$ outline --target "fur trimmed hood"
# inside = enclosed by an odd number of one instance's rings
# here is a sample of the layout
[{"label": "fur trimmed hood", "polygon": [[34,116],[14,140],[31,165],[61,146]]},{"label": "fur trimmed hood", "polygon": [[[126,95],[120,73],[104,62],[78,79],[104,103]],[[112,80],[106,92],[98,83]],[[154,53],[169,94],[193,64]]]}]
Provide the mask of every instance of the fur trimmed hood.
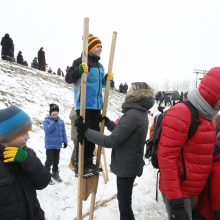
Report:
[{"label": "fur trimmed hood", "polygon": [[152,89],[150,88],[146,89],[144,89],[134,90],[128,93],[126,97],[125,96],[125,101],[122,105],[122,112],[124,112],[130,109],[138,109],[144,111],[146,111],[150,109],[154,104],[154,93]]},{"label": "fur trimmed hood", "polygon": [[139,101],[143,99],[152,98],[154,98],[154,93],[152,89],[141,89],[139,90],[135,90],[130,93],[127,94],[125,98],[125,103],[134,103]]}]

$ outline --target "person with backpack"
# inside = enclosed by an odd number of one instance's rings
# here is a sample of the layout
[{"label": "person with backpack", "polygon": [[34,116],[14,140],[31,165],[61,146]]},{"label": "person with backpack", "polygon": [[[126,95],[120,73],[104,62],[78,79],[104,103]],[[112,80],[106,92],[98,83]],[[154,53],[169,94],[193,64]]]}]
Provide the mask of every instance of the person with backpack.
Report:
[{"label": "person with backpack", "polygon": [[162,128],[158,150],[158,158],[160,173],[160,189],[167,211],[168,216],[170,220],[178,219],[179,220],[192,220],[192,209],[194,209],[196,197],[202,192],[212,168],[214,146],[217,142],[215,132],[216,128],[215,119],[220,108],[220,67],[215,67],[208,71],[208,72],[202,80],[198,88],[188,94],[188,100],[198,112],[199,116],[199,124],[197,127],[196,131],[191,138],[188,138],[190,127],[194,119],[189,108],[183,103],[178,103],[166,112],[162,120]]},{"label": "person with backpack", "polygon": [[134,216],[131,205],[132,205],[132,196],[133,184],[137,176],[140,177],[143,171],[144,162],[143,158],[145,141],[148,130],[148,115],[147,113],[154,103],[154,93],[150,86],[144,82],[136,82],[131,84],[130,90],[128,92],[122,105],[122,112],[124,113],[120,119],[117,125],[112,121],[104,116],[105,124],[111,133],[110,135],[105,135],[87,127],[82,118],[76,119],[76,123],[78,134],[78,138],[82,141],[85,136],[87,140],[107,148],[112,148],[111,161],[110,167],[112,172],[116,174],[117,178],[117,188],[118,192],[117,196],[120,214],[120,220],[135,220]]}]

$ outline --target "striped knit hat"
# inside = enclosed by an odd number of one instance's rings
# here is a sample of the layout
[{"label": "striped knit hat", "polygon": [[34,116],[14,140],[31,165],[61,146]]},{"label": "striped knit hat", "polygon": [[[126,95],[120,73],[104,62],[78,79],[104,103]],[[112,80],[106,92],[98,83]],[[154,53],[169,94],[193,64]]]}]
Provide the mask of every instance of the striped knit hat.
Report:
[{"label": "striped knit hat", "polygon": [[94,49],[95,48],[99,46],[102,46],[102,44],[99,38],[94,36],[91,34],[89,34],[88,37],[88,53],[91,53]]},{"label": "striped knit hat", "polygon": [[0,110],[0,143],[2,143],[7,142],[20,136],[28,132],[32,127],[32,123],[30,117],[23,111],[17,107],[15,106],[10,106],[10,107],[3,109]]}]

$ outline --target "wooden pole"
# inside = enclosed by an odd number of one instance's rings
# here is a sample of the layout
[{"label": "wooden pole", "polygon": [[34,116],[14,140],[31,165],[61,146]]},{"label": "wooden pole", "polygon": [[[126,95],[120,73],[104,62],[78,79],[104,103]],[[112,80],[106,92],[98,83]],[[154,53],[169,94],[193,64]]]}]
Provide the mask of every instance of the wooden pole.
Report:
[{"label": "wooden pole", "polygon": [[[117,32],[113,32],[111,48],[110,53],[108,69],[108,73],[112,73],[113,64],[115,49],[116,42],[117,36]],[[108,101],[110,85],[110,81],[107,79],[106,83],[106,87],[105,91],[103,108],[102,115],[102,116],[106,116]],[[98,183],[99,178],[97,178],[97,182],[95,191],[92,194],[91,202],[90,207],[90,211],[89,220],[93,220],[94,211],[96,195],[97,191]],[[98,146],[96,162],[96,166],[99,167],[100,163],[101,152],[102,150],[102,146]],[[103,133],[104,133],[104,121],[102,121],[100,128],[100,132]]]},{"label": "wooden pole", "polygon": [[[117,193],[115,194],[109,198],[104,200],[98,201],[95,203],[95,210],[99,208],[100,207],[104,206],[109,202],[110,202],[115,199],[117,198]],[[87,217],[90,213],[88,210],[87,212],[82,215],[82,217],[83,219]],[[137,186],[137,184],[136,182],[133,186],[133,187]],[[76,218],[73,219],[76,220]]]},{"label": "wooden pole", "polygon": [[[78,162],[78,189],[77,208],[77,220],[82,220],[82,212],[83,206],[82,208],[83,200],[83,175],[84,157],[84,140],[82,144],[80,143],[79,149]],[[86,87],[87,77],[87,73],[82,73],[81,80],[81,84],[80,103],[80,116],[82,116],[85,120],[85,115],[86,95]],[[84,20],[83,40],[83,46],[82,63],[87,63],[88,59],[88,42],[89,22],[89,18],[85,17]]]}]

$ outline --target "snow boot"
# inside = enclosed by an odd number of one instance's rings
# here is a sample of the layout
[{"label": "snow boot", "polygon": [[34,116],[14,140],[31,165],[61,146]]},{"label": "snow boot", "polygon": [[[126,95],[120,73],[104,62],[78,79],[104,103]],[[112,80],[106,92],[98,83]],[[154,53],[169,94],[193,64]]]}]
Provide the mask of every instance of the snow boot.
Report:
[{"label": "snow boot", "polygon": [[52,175],[52,176],[54,179],[55,180],[58,182],[62,182],[62,180],[59,175],[59,171],[55,171],[55,173],[53,170]]}]

